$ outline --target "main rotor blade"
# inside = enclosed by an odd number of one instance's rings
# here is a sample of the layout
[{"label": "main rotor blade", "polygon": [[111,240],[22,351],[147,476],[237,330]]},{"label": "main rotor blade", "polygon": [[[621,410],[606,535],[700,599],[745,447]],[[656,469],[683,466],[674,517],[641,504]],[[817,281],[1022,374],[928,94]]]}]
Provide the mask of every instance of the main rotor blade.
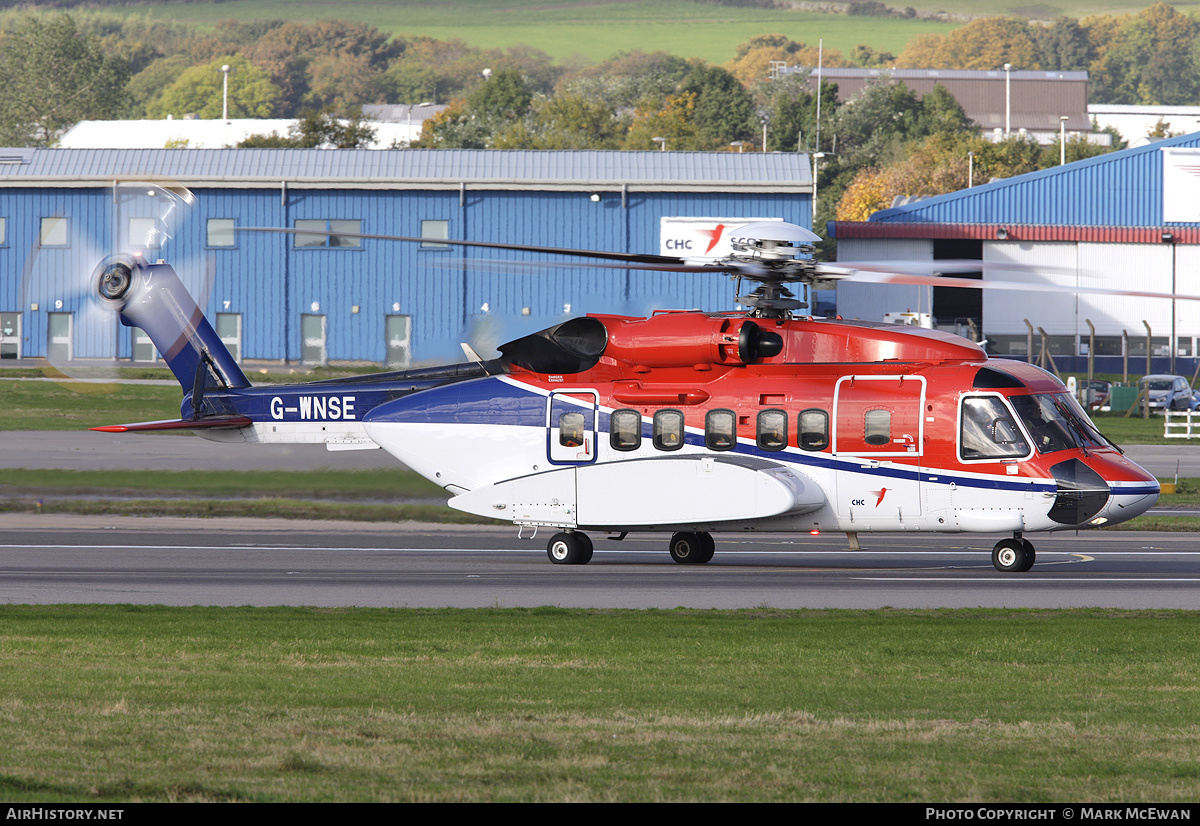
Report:
[{"label": "main rotor blade", "polygon": [[622,253],[494,242],[473,241],[407,236],[304,229],[261,227],[236,227],[235,232],[254,232],[301,235],[332,236],[372,240],[400,241],[530,252],[644,264],[661,265],[687,265],[687,260],[679,257],[631,253]]},{"label": "main rotor blade", "polygon": [[444,262],[421,262],[421,266],[427,266],[460,270],[464,266],[474,271],[516,274],[535,274],[556,269],[592,268],[597,269],[626,269],[644,271],[744,275],[750,277],[762,269],[748,265],[736,265],[715,261],[711,264],[682,264],[676,265],[615,262],[598,263],[581,261],[559,261],[555,262],[524,260],[458,258]]},{"label": "main rotor blade", "polygon": [[1064,293],[1085,293],[1165,299],[1200,300],[1200,295],[1169,293],[1114,288],[1045,284],[1022,282],[960,278],[955,277],[888,272],[871,272],[859,271],[842,276],[836,280],[864,283],[907,285],[921,285],[1017,291]]}]

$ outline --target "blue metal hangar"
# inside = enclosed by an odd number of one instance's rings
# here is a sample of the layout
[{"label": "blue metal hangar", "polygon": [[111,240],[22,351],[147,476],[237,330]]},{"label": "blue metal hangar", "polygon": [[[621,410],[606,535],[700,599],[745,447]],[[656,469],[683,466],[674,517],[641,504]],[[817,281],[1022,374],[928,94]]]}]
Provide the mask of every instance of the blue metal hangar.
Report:
[{"label": "blue metal hangar", "polygon": [[[174,265],[239,360],[284,363],[370,362],[397,365],[460,356],[459,342],[470,341],[477,351],[564,317],[592,312],[643,314],[659,308],[733,309],[733,286],[725,277],[576,266],[536,267],[554,258],[536,255],[354,237],[361,234],[386,234],[671,255],[704,255],[720,232],[752,220],[779,219],[811,228],[812,178],[807,154],[621,151],[170,149],[154,150],[0,149],[0,347],[5,358],[154,360],[154,349],[137,331],[119,327],[114,315],[95,312],[84,284],[104,255],[139,248]],[[179,184],[191,192],[195,203],[164,220],[164,194],[140,183]],[[289,228],[295,234],[244,233],[246,227]]]},{"label": "blue metal hangar", "polygon": [[843,317],[882,320],[885,313],[932,313],[938,326],[963,333],[971,327],[986,340],[989,354],[1032,359],[1046,350],[1060,369],[1083,370],[1090,352],[1099,371],[1121,373],[1125,364],[1142,373],[1149,346],[1155,372],[1195,371],[1200,322],[1200,302],[1072,291],[1081,288],[1106,288],[1168,294],[1200,294],[1200,133],[1185,135],[878,211],[862,222],[830,222],[840,261],[970,259],[982,262],[975,278],[1057,285],[1065,292],[1034,292],[840,284],[837,289],[838,311]]}]

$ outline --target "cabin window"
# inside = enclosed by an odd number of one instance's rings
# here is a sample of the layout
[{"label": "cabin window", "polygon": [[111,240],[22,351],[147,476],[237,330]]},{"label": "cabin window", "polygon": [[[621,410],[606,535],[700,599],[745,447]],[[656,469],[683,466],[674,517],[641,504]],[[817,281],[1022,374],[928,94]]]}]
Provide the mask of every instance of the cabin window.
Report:
[{"label": "cabin window", "polygon": [[630,451],[637,450],[641,445],[642,438],[641,429],[641,416],[638,411],[630,409],[622,409],[612,412],[610,420],[610,444],[613,449],[620,451]]},{"label": "cabin window", "polygon": [[826,411],[818,409],[806,409],[799,414],[798,437],[798,444],[801,449],[812,451],[818,451],[826,449],[829,444],[829,416]]},{"label": "cabin window", "polygon": [[683,445],[684,439],[684,417],[681,411],[673,409],[666,409],[655,412],[653,420],[653,441],[654,447],[660,450],[671,451],[680,449]]},{"label": "cabin window", "polygon": [[864,420],[864,440],[868,445],[879,446],[888,444],[891,440],[891,411],[886,409],[874,409],[865,411]]},{"label": "cabin window", "polygon": [[707,412],[705,422],[705,444],[708,449],[717,451],[732,450],[736,445],[736,415],[733,410],[723,409],[718,409]]},{"label": "cabin window", "polygon": [[583,412],[566,412],[559,418],[559,428],[560,432],[559,439],[561,445],[567,447],[580,447],[584,445],[586,420]]},{"label": "cabin window", "polygon": [[787,445],[787,415],[785,411],[776,409],[759,411],[757,418],[757,444],[760,449],[768,451],[776,451],[784,449]]},{"label": "cabin window", "polygon": [[1026,456],[1029,452],[1029,446],[1007,408],[998,397],[966,397],[962,400],[959,435],[960,458],[964,460],[995,459]]}]

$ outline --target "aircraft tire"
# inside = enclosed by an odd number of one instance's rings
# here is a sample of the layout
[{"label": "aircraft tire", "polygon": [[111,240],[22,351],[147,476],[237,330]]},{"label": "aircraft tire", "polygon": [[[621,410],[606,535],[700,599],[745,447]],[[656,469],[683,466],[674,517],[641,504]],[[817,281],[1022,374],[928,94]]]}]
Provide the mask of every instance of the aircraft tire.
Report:
[{"label": "aircraft tire", "polygon": [[702,564],[708,562],[712,557],[715,544],[708,533],[679,532],[672,535],[669,545],[669,552],[674,561],[681,564]]},{"label": "aircraft tire", "polygon": [[589,562],[593,554],[593,545],[589,537],[585,534],[577,532],[570,533],[561,532],[554,535],[547,544],[547,552],[549,559],[555,564],[581,565]]},{"label": "aircraft tire", "polygon": [[999,541],[993,549],[992,560],[994,567],[1001,572],[1027,572],[1034,563],[1035,554],[1032,544],[1026,540],[1013,538]]},{"label": "aircraft tire", "polygon": [[1029,540],[1022,538],[1019,540],[1025,548],[1027,555],[1026,560],[1021,570],[1023,572],[1030,570],[1035,563],[1036,555],[1034,547]]}]

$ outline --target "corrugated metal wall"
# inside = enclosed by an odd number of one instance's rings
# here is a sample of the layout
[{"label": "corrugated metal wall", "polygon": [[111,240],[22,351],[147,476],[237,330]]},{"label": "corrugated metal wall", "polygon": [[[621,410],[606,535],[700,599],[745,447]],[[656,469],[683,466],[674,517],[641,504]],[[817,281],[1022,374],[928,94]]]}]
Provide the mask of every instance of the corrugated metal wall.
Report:
[{"label": "corrugated metal wall", "polygon": [[[198,295],[207,295],[206,314],[241,313],[243,359],[299,361],[302,314],[325,315],[329,360],[385,360],[385,316],[406,315],[413,317],[413,356],[419,360],[460,357],[458,342],[470,338],[485,347],[562,318],[592,312],[645,313],[657,307],[732,308],[733,286],[725,277],[574,267],[512,271],[489,262],[547,260],[545,256],[476,250],[421,249],[417,244],[367,240],[352,248],[298,247],[288,235],[237,233],[234,248],[206,247],[208,219],[232,219],[237,226],[293,227],[297,220],[360,220],[362,233],[420,235],[422,220],[447,221],[449,238],[638,252],[658,253],[661,216],[775,217],[811,228],[809,195],[637,192],[603,191],[598,203],[585,191],[303,189],[284,185],[271,189],[195,188],[196,202],[162,253]],[[25,356],[45,355],[48,313],[57,310],[74,313],[76,358],[130,358],[132,336],[109,316],[84,312],[92,305],[80,286],[102,257],[124,242],[129,218],[155,215],[150,197],[114,203],[113,188],[0,189],[0,216],[6,219],[4,243],[0,248],[0,310],[22,312]],[[40,218],[63,214],[70,222],[70,243],[64,247],[37,247]]]},{"label": "corrugated metal wall", "polygon": [[1161,149],[1172,147],[1200,147],[1200,132],[1016,177],[878,212],[871,216],[871,222],[1006,223],[1026,225],[1050,225],[1136,227],[1163,225],[1162,192],[1163,162]]}]

